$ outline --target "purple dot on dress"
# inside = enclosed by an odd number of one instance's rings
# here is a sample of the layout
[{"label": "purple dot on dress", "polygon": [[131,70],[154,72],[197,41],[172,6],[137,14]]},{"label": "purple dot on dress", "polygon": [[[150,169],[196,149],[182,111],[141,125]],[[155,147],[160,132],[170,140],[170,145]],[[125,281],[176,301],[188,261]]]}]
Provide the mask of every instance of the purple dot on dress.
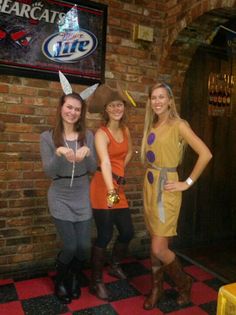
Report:
[{"label": "purple dot on dress", "polygon": [[153,151],[148,151],[146,154],[146,156],[149,162],[152,163],[155,161],[155,155]]},{"label": "purple dot on dress", "polygon": [[154,180],[154,177],[152,172],[150,170],[147,174],[147,177],[150,184],[152,184]]},{"label": "purple dot on dress", "polygon": [[155,134],[154,133],[150,133],[147,140],[148,144],[150,145],[154,142],[155,138]]}]

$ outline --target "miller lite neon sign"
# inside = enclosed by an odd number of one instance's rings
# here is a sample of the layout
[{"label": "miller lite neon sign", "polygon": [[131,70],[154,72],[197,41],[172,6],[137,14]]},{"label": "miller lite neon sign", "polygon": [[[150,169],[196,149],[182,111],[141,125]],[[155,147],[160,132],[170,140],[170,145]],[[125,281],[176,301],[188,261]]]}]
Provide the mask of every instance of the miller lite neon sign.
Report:
[{"label": "miller lite neon sign", "polygon": [[107,6],[103,4],[96,3],[91,1],[81,0],[76,4],[71,0],[0,0],[0,67],[1,73],[12,74],[34,77],[39,77],[45,79],[58,79],[58,70],[60,70],[68,76],[70,81],[79,82],[77,77],[81,78],[80,83],[90,84],[95,82],[104,81]]},{"label": "miller lite neon sign", "polygon": [[63,63],[69,63],[76,62],[83,58],[84,58],[93,53],[97,46],[98,41],[96,37],[93,33],[86,30],[79,29],[79,32],[72,32],[64,34],[62,33],[57,33],[52,35],[47,38],[43,44],[42,49],[46,57],[56,62]]}]

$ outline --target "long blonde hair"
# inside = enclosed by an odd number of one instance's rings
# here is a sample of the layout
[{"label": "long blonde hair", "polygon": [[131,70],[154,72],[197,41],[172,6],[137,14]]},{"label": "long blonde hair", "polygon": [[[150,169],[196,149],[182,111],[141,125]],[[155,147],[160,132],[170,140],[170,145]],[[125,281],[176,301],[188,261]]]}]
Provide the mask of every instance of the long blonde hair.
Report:
[{"label": "long blonde hair", "polygon": [[170,87],[170,86],[163,82],[159,82],[150,87],[148,95],[148,99],[146,103],[146,109],[144,127],[142,142],[141,147],[141,160],[144,164],[145,160],[145,150],[147,139],[148,134],[153,125],[158,121],[158,115],[156,115],[151,106],[151,96],[154,90],[158,88],[163,88],[166,90],[170,100],[169,109],[169,115],[168,119],[173,119],[180,118],[176,108],[176,106],[173,93]]}]

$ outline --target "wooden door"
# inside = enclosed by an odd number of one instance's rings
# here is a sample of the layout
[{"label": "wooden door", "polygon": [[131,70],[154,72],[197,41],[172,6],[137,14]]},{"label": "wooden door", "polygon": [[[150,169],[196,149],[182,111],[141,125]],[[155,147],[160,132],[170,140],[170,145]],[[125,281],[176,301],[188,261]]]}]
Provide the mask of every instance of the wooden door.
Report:
[{"label": "wooden door", "polygon": [[[230,71],[230,63],[225,56],[214,55],[208,52],[203,49],[199,49],[196,53],[187,72],[183,89],[181,104],[181,116],[189,122],[192,128],[208,146],[213,154],[213,158],[200,178],[189,190],[183,193],[183,201],[178,229],[178,236],[176,240],[176,245],[182,247],[189,247],[197,245],[205,245],[210,242],[215,242],[218,240],[231,239],[236,235],[235,226],[235,210],[233,206],[232,198],[236,195],[236,183],[233,183],[233,169],[235,166],[235,150],[231,149],[236,146],[233,129],[233,119],[225,117],[208,117],[208,94],[207,87],[209,72],[222,72],[222,65]],[[188,147],[180,170],[182,180],[188,177],[198,156]]]}]

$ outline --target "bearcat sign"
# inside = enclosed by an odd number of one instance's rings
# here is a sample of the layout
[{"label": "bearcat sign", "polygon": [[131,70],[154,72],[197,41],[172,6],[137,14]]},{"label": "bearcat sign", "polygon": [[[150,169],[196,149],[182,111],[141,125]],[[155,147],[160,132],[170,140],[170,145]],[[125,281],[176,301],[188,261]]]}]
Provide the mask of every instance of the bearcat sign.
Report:
[{"label": "bearcat sign", "polygon": [[58,79],[58,70],[60,70],[69,77],[70,81],[75,81],[82,84],[90,84],[96,82],[102,82],[104,79],[104,72],[106,40],[107,6],[89,1],[80,1],[74,2],[70,1],[38,0],[40,1],[24,0],[0,0],[0,73],[43,78],[48,79]]}]

